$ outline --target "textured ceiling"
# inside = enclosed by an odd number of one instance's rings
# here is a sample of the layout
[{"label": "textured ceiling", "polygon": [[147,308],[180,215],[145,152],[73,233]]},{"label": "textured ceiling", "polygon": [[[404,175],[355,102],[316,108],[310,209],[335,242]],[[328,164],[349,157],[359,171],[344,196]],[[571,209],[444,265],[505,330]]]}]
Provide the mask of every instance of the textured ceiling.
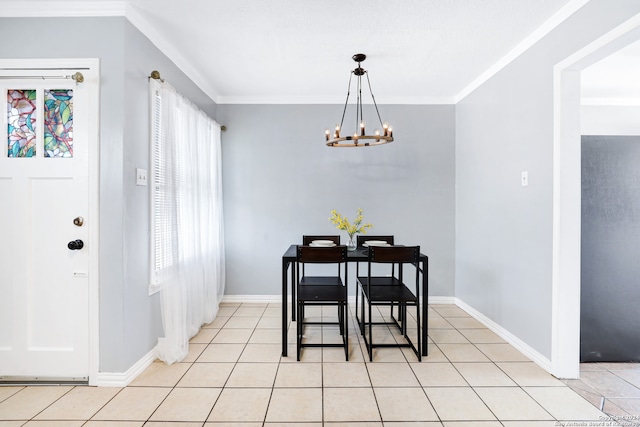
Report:
[{"label": "textured ceiling", "polygon": [[0,0],[0,16],[76,16],[124,14],[218,103],[277,103],[282,102],[313,103],[344,103],[350,71],[356,66],[351,58],[354,53],[365,53],[368,57],[362,66],[368,70],[377,103],[453,103],[472,88],[479,78],[493,66],[511,55],[540,28],[551,29],[561,16],[566,17],[587,0],[243,0],[78,0],[58,1]]},{"label": "textured ceiling", "polygon": [[377,102],[450,102],[479,76],[516,46],[566,4],[568,0],[277,0],[266,1],[245,0],[131,0],[128,4],[186,58],[208,83],[219,102],[344,102],[349,75],[355,64],[351,58],[354,53],[365,53],[368,57],[362,67],[368,70]]}]

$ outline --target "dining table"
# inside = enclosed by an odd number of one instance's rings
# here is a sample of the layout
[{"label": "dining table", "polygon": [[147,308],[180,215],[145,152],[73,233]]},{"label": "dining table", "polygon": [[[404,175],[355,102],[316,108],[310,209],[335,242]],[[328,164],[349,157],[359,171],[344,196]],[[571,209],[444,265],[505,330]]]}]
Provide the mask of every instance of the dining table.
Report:
[{"label": "dining table", "polygon": [[[282,257],[282,356],[287,358],[288,348],[288,296],[291,295],[291,304],[295,308],[295,286],[297,279],[297,270],[295,266],[297,258],[297,248],[298,244],[291,244]],[[421,292],[422,328],[422,347],[421,351],[423,356],[427,356],[428,352],[428,273],[428,259],[427,255],[420,253],[419,262],[417,267],[421,274]],[[368,262],[368,248],[364,247],[357,247],[355,250],[347,252],[347,262],[351,263]],[[295,310],[292,310],[292,320],[295,321]],[[289,287],[291,287],[291,293],[289,293]]]}]

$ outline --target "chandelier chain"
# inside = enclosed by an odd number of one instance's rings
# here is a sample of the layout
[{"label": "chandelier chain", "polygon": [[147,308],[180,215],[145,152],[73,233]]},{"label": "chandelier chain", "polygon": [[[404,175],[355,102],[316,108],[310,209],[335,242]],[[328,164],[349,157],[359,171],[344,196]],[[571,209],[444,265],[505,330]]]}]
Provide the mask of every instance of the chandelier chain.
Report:
[{"label": "chandelier chain", "polygon": [[340,124],[340,129],[342,129],[345,115],[348,104],[349,99],[350,95],[351,82],[353,74],[353,70],[350,75],[347,93],[345,104]]}]

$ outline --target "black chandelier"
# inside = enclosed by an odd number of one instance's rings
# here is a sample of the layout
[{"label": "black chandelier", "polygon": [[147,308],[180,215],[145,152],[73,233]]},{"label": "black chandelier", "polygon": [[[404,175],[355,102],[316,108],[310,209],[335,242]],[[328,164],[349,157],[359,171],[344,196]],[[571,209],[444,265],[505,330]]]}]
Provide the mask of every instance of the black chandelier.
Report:
[{"label": "black chandelier", "polygon": [[[362,69],[361,64],[366,58],[366,54],[356,54],[351,58],[358,63],[358,67],[351,72],[346,100],[340,125],[336,125],[333,134],[328,128],[325,132],[326,140],[326,145],[332,147],[352,147],[381,145],[394,141],[392,127],[386,122],[383,123],[374,97],[372,92],[367,70]],[[366,135],[366,124],[363,118],[361,82],[362,75],[366,75],[368,87],[382,131],[378,129],[371,135]],[[344,119],[349,99],[351,87],[351,82],[354,74],[357,78],[356,124],[354,135],[345,136],[341,136]]]}]

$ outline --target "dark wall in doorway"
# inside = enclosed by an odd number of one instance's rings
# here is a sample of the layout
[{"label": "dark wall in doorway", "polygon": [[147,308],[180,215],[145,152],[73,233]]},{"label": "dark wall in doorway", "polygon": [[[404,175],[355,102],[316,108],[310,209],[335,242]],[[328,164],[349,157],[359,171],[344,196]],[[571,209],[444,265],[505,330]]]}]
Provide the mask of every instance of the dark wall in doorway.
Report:
[{"label": "dark wall in doorway", "polygon": [[581,362],[607,361],[612,362],[640,361],[640,136],[582,136],[582,231],[581,254]]}]

